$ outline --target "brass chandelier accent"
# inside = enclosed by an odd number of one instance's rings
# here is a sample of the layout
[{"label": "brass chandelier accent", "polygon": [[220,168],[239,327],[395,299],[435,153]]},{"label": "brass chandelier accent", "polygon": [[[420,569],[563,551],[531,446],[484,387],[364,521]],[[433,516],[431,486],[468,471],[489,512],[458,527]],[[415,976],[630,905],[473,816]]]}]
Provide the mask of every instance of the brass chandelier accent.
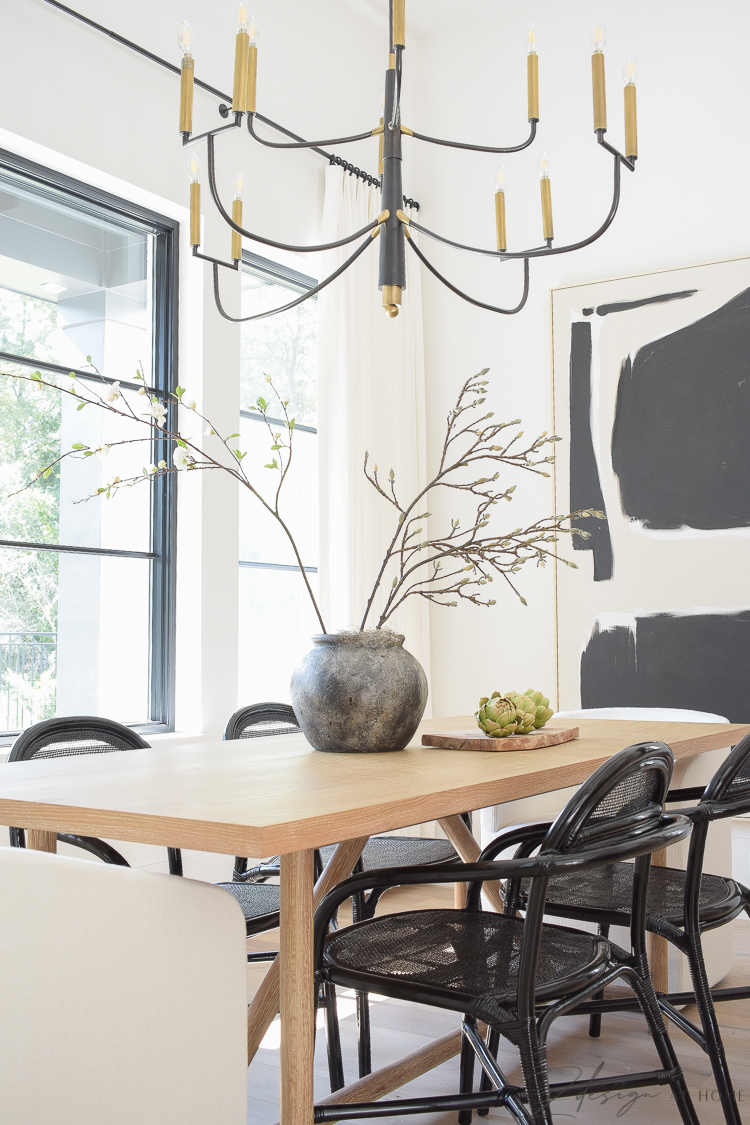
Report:
[{"label": "brass chandelier accent", "polygon": [[[194,150],[189,157],[192,255],[212,263],[215,301],[221,316],[235,323],[259,319],[289,310],[323,290],[355,262],[379,235],[379,283],[384,309],[391,318],[398,314],[406,284],[406,244],[426,268],[455,294],[476,307],[508,316],[521,311],[529,296],[529,260],[579,250],[600,238],[612,223],[619,207],[621,166],[634,172],[637,155],[636,87],[638,60],[631,54],[623,67],[625,132],[624,155],[605,140],[607,128],[604,52],[606,29],[598,22],[591,34],[594,133],[598,144],[614,158],[614,187],[610,211],[601,226],[588,238],[563,246],[554,246],[550,164],[545,152],[539,158],[543,245],[523,250],[507,250],[504,166],[499,165],[495,173],[496,249],[461,244],[424,227],[405,213],[402,180],[402,138],[476,152],[507,154],[522,151],[534,143],[539,117],[537,33],[532,23],[527,32],[528,137],[520,144],[505,147],[483,146],[427,136],[404,126],[401,121],[401,96],[405,26],[405,0],[389,0],[389,52],[382,117],[377,127],[350,136],[311,141],[296,137],[291,141],[271,142],[258,135],[255,128],[256,108],[258,27],[244,2],[238,8],[232,107],[219,105],[219,113],[232,122],[195,136],[192,132],[194,61],[192,54],[192,33],[187,22],[182,25],[178,39],[182,54],[179,128],[185,146],[206,139],[208,186],[214,205],[231,231],[231,262],[200,253],[201,162]],[[215,137],[244,123],[251,137],[264,147],[276,149],[313,149],[363,140],[371,136],[379,138],[379,169],[382,211],[372,223],[337,241],[311,247],[280,243],[243,227],[243,173],[235,178],[231,215],[223,204],[216,184]],[[365,238],[338,268],[315,287],[281,307],[245,317],[231,317],[222,306],[219,285],[219,267],[239,270],[242,254],[242,237],[272,248],[298,253],[326,251],[353,243]],[[523,291],[518,304],[511,308],[497,307],[477,299],[457,288],[430,263],[410,235],[410,229],[455,248],[501,260],[523,260]]]}]

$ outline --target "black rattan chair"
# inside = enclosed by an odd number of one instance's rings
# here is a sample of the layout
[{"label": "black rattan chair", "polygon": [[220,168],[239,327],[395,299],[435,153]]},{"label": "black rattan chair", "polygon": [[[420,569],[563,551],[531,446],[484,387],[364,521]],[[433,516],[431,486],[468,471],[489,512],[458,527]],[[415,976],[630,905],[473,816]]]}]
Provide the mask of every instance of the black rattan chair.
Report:
[{"label": "black rattan chair", "polygon": [[[652,867],[647,900],[646,929],[668,940],[687,956],[694,992],[658,994],[659,1003],[664,1013],[708,1054],[726,1122],[735,1125],[741,1122],[713,1003],[750,997],[750,986],[712,990],[708,985],[701,941],[702,933],[733,921],[743,910],[750,916],[750,890],[733,879],[702,873],[708,825],[713,821],[750,812],[750,734],[735,746],[705,788],[675,789],[668,794],[667,803],[699,800],[696,806],[678,810],[693,823],[686,871],[665,867]],[[552,878],[548,887],[546,913],[596,923],[605,937],[611,925],[629,925],[634,867],[624,863],[586,873],[585,878],[573,872]],[[602,1000],[591,1019],[590,1034],[598,1036],[602,1011],[621,1010],[632,1005],[628,1001]],[[694,1002],[698,1009],[702,1027],[698,1027],[676,1007]],[[524,906],[522,896],[512,905]]]},{"label": "black rattan chair", "polygon": [[[371,870],[420,864],[444,863],[459,860],[456,852],[447,840],[397,836],[375,836],[370,838],[355,868],[354,873]],[[292,706],[279,703],[261,703],[241,708],[229,719],[224,736],[225,740],[301,732]],[[369,1009],[366,993],[357,991],[358,1061],[359,1076],[363,1077],[371,1072]],[[276,856],[248,870],[247,859],[236,857],[233,879],[236,883],[250,883],[255,885],[280,874],[279,860]],[[374,916],[378,902],[388,888],[398,884],[391,883],[371,889],[369,894],[359,893],[353,897],[353,921],[361,921]],[[316,879],[336,849],[334,844],[315,852]],[[241,899],[242,892],[228,884],[221,884]],[[264,960],[273,955],[256,954],[253,959]],[[471,830],[470,813],[462,816]],[[248,897],[250,904],[254,901],[251,893]]]},{"label": "black rattan chair", "polygon": [[[550,1098],[573,1097],[649,1085],[669,1085],[683,1121],[695,1125],[698,1119],[654,993],[646,956],[645,909],[651,853],[688,836],[691,822],[681,815],[662,812],[674,758],[664,743],[642,743],[628,748],[607,761],[583,784],[540,841],[536,825],[506,830],[471,864],[400,868],[350,877],[327,895],[315,916],[315,960],[317,980],[463,1013],[460,1088],[456,1095],[316,1107],[316,1123],[379,1115],[459,1110],[459,1122],[469,1125],[472,1111],[504,1106],[523,1125],[552,1125]],[[546,1039],[555,1018],[586,1009],[588,998],[619,979],[632,987],[659,1057],[660,1069],[581,1081],[549,1084],[547,1075]],[[631,891],[630,952],[620,949],[601,936],[543,923],[548,880],[563,872],[592,873],[613,861],[635,858]],[[329,923],[341,902],[352,894],[398,880],[399,884],[454,882],[457,876],[470,883],[465,910],[413,911],[370,919],[330,934]],[[525,919],[513,914],[511,901],[502,915],[481,910],[482,882],[508,878],[511,900],[521,877],[530,880]],[[511,1084],[496,1063],[500,1035],[512,1042],[520,1052],[524,1086]],[[492,862],[494,856],[530,837],[539,854]],[[474,1059],[478,1057],[486,1080],[473,1092]],[[479,1019],[490,1026],[486,1041],[479,1032]]]},{"label": "black rattan chair", "polygon": [[[97,754],[148,748],[149,744],[130,728],[111,720],[95,716],[56,717],[37,723],[27,729],[16,739],[8,758],[8,762],[33,760],[90,754]],[[125,866],[130,866],[122,855],[111,845],[99,839],[82,835],[57,834],[58,841],[72,845],[88,852],[104,862]],[[180,851],[172,848],[168,849],[169,869],[171,874],[182,875],[182,861]],[[25,847],[25,833],[23,828],[10,828],[10,846]]]}]

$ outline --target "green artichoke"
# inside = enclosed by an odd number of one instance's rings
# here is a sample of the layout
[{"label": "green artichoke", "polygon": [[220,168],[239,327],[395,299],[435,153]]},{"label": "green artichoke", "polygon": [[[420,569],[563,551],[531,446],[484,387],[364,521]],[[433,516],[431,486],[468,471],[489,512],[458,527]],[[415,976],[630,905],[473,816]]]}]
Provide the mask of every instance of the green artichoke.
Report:
[{"label": "green artichoke", "polygon": [[516,733],[522,734],[526,734],[534,729],[536,718],[536,705],[532,699],[513,690],[506,693],[506,697],[515,705],[517,713],[517,724]]},{"label": "green artichoke", "polygon": [[481,697],[479,707],[475,715],[479,727],[490,737],[502,738],[514,733],[518,727],[516,705],[510,699],[500,696],[500,692],[493,692],[492,697]]},{"label": "green artichoke", "polygon": [[535,729],[541,729],[553,714],[553,710],[549,706],[549,699],[540,692],[532,689],[529,689],[523,694],[534,702],[536,710],[536,715],[534,725]]}]

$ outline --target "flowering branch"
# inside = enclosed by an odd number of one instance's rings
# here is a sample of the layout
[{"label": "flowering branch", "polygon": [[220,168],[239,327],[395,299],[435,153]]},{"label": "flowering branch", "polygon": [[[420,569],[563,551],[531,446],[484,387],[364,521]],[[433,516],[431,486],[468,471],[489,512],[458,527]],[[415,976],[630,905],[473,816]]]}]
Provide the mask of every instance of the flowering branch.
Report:
[{"label": "flowering branch", "polygon": [[[547,436],[546,431],[526,447],[519,446],[523,430],[507,440],[503,431],[521,421],[491,423],[492,411],[477,417],[475,412],[485,401],[486,380],[487,368],[465,383],[447,419],[447,430],[437,472],[432,479],[405,508],[397,499],[394,469],[389,470],[387,487],[382,486],[376,465],[368,472],[369,453],[365,453],[363,471],[371,486],[399,512],[396,528],[370,594],[360,628],[364,629],[389,563],[395,561],[397,569],[376,627],[380,629],[408,597],[419,595],[436,604],[454,606],[461,600],[488,607],[497,603],[483,588],[500,576],[526,606],[511,577],[531,560],[543,568],[549,558],[557,559],[573,569],[577,565],[559,557],[555,547],[561,534],[589,537],[589,533],[566,525],[568,520],[604,515],[591,509],[560,517],[554,516],[501,535],[489,534],[490,509],[502,500],[511,501],[516,485],[500,490],[493,486],[501,473],[467,479],[459,472],[482,462],[495,466],[509,466],[546,477],[550,474],[542,467],[555,461],[553,453],[542,457],[544,447],[560,440],[556,435]],[[451,520],[450,530],[441,536],[421,541],[422,527],[417,525],[431,517],[428,510],[416,516],[428,493],[437,488],[448,488],[477,497],[476,509],[468,527],[461,529],[459,518]]]},{"label": "flowering branch", "polygon": [[[39,370],[27,376],[13,373],[2,373],[5,377],[33,383],[40,387],[47,387],[79,400],[78,411],[91,404],[102,410],[148,427],[148,433],[141,438],[124,439],[93,449],[80,441],[34,474],[31,480],[13,495],[33,487],[37,480],[48,478],[54,468],[68,458],[81,459],[96,455],[103,459],[113,448],[144,442],[151,444],[156,436],[173,443],[171,467],[164,459],[143,468],[143,473],[127,478],[117,476],[90,496],[81,499],[78,504],[103,494],[108,499],[120,489],[177,472],[198,469],[224,471],[249,490],[282,528],[290,544],[322,630],[327,631],[294,538],[280,512],[280,493],[292,461],[294,421],[287,413],[288,401],[281,399],[270,377],[266,377],[283,410],[287,441],[281,433],[272,433],[274,458],[267,468],[278,469],[280,474],[273,501],[269,503],[251,481],[242,464],[247,453],[230,445],[231,440],[241,437],[238,432],[223,438],[208,418],[197,411],[195,400],[185,400],[186,389],[178,386],[166,400],[147,390],[141,369],[134,378],[142,384],[137,395],[147,400],[145,413],[138,414],[117,381],[109,382],[101,395],[91,387],[83,388],[72,372],[67,387],[44,379]],[[168,422],[170,407],[189,410],[206,423],[205,436],[217,436],[230,462],[214,457]],[[258,408],[268,426],[267,414],[268,402],[259,397]],[[93,374],[101,376],[88,357]]]}]

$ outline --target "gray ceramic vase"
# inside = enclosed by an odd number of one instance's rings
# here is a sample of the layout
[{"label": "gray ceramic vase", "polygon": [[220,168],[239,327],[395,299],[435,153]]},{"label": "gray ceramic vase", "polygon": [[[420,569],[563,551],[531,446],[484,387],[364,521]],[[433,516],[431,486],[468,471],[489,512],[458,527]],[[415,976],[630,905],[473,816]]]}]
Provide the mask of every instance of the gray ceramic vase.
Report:
[{"label": "gray ceramic vase", "polygon": [[404,636],[396,633],[374,631],[324,634],[313,636],[314,647],[295,669],[291,682],[291,699],[296,716],[308,741],[316,750],[332,753],[373,753],[403,750],[411,740],[423,715],[428,696],[427,681],[421,665],[403,646]]}]

